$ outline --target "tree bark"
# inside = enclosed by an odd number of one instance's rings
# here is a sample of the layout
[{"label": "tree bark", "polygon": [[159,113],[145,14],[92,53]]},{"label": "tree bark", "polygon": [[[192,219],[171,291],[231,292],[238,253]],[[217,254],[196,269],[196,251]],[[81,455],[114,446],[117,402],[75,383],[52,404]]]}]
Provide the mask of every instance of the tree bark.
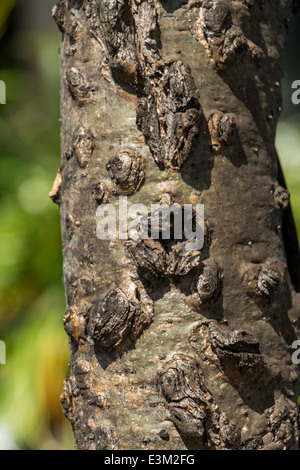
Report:
[{"label": "tree bark", "polygon": [[[65,382],[62,398],[63,411],[72,424],[77,449],[118,449],[299,449],[299,414],[297,404],[299,388],[299,369],[291,360],[291,344],[299,337],[300,317],[299,250],[289,200],[274,143],[276,127],[281,108],[281,62],[288,22],[295,6],[291,0],[200,1],[190,0],[60,0],[53,10],[53,15],[63,35],[61,50],[61,123],[62,163],[50,196],[60,204],[64,262],[64,280],[67,302],[64,324],[70,339],[70,376]],[[113,204],[118,212],[119,196],[127,196],[129,204],[144,203],[150,209],[152,204],[205,204],[205,241],[202,250],[186,252],[185,240],[100,240],[96,233],[96,209],[106,203]]]}]

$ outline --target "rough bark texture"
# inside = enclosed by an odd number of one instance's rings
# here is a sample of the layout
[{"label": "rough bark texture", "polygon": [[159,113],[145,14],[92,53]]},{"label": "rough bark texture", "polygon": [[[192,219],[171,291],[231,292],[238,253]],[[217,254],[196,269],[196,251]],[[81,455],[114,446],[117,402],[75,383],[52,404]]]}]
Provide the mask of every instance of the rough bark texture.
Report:
[{"label": "rough bark texture", "polygon": [[[300,334],[300,301],[299,250],[289,203],[274,144],[276,126],[281,107],[281,60],[289,18],[295,5],[289,0],[220,0],[216,1],[174,0],[60,0],[52,13],[63,35],[61,50],[61,87],[62,163],[50,196],[61,205],[61,216],[67,310],[64,319],[71,350],[70,373],[62,394],[63,411],[72,424],[77,449],[299,449],[299,414],[296,402],[300,384],[299,370],[291,361],[291,344]],[[206,220],[205,243],[202,251],[186,253],[183,240],[101,241],[96,237],[96,208],[105,201],[117,205],[119,195],[128,195],[130,204],[141,202],[149,206],[156,203],[204,203]]]}]

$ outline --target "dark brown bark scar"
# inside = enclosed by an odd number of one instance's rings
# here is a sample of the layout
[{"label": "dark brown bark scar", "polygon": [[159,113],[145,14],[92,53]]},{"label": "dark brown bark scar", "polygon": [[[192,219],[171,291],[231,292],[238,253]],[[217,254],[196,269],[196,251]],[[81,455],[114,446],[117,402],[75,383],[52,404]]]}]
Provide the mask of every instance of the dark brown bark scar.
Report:
[{"label": "dark brown bark scar", "polygon": [[141,85],[145,80],[145,87],[138,90],[137,125],[143,133],[155,160],[159,164],[171,169],[179,170],[192,154],[201,130],[204,126],[203,115],[189,67],[179,61],[171,61],[167,63],[160,61],[156,66],[155,74],[150,78],[141,77]]},{"label": "dark brown bark scar", "polygon": [[92,190],[92,194],[97,204],[98,205],[99,205],[103,202],[104,202],[106,194],[106,187],[104,183],[103,182],[99,182],[99,183],[93,185]]}]

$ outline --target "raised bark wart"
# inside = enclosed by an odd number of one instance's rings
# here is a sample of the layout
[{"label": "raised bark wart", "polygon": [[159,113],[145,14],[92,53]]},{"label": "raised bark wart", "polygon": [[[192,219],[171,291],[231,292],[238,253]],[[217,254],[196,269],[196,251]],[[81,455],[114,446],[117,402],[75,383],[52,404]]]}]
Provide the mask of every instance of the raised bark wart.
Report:
[{"label": "raised bark wart", "polygon": [[[165,209],[168,214],[169,207],[168,204],[161,204],[161,208],[145,217],[141,219],[142,232],[146,238],[141,237],[135,240],[131,239],[125,243],[128,252],[137,267],[147,272],[156,277],[163,277],[184,276],[200,265],[201,261],[207,257],[210,243],[211,233],[207,223],[204,221],[204,243],[200,249],[197,245],[197,239],[192,240],[187,239],[182,228],[182,235],[180,239],[174,238],[176,219],[176,215],[167,221],[163,217]],[[151,237],[152,224],[156,220],[154,225],[159,228],[157,234],[157,239],[147,238],[148,235]],[[191,223],[194,231],[197,223],[195,214],[193,210]],[[168,235],[164,235],[166,229],[170,229]],[[181,209],[179,205],[173,205],[176,207]],[[176,208],[174,213],[176,214]]]},{"label": "raised bark wart", "polygon": [[204,385],[202,373],[197,362],[192,357],[181,354],[175,354],[167,363],[165,367],[160,373],[158,377],[158,382],[159,388],[167,402],[171,418],[178,431],[189,448],[196,446],[195,448],[216,448],[220,449],[236,445],[240,439],[240,433],[233,424],[230,423],[225,413],[220,410],[218,406],[214,401],[213,397]]},{"label": "raised bark wart", "polygon": [[74,234],[75,230],[75,222],[76,222],[74,218],[71,214],[67,214],[65,218],[66,233],[67,233],[68,238],[69,242],[72,238]]},{"label": "raised bark wart", "polygon": [[116,194],[130,195],[139,189],[143,182],[145,177],[144,166],[142,158],[135,153],[132,149],[124,148],[117,152],[117,153],[109,162],[106,167],[109,174],[116,187]]},{"label": "raised bark wart", "polygon": [[97,348],[104,352],[121,354],[139,337],[142,332],[152,321],[153,307],[152,303],[144,291],[141,298],[141,285],[139,289],[136,284],[130,282],[129,286],[125,284],[120,287],[114,288],[103,300],[96,303],[92,308],[89,315],[89,332]]},{"label": "raised bark wart", "polygon": [[248,294],[258,299],[267,299],[271,297],[275,288],[277,287],[281,280],[281,275],[276,266],[268,263],[269,264],[256,266],[250,269],[245,275],[243,280],[243,284],[245,287]]},{"label": "raised bark wart", "polygon": [[61,32],[64,32],[64,28],[65,18],[67,10],[67,5],[65,0],[61,0],[53,7],[52,12],[52,16]]},{"label": "raised bark wart", "polygon": [[203,12],[202,10],[203,17],[203,21],[206,28],[216,34],[220,34],[223,33],[232,26],[231,12],[227,5],[224,1],[220,2],[210,1],[205,1],[203,4]]},{"label": "raised bark wart", "polygon": [[93,185],[92,190],[92,194],[97,204],[99,205],[103,202],[105,201],[107,194],[107,190],[106,186],[103,182],[99,182],[99,183]]},{"label": "raised bark wart", "polygon": [[[76,14],[76,10],[74,11],[70,10],[68,15],[67,15],[65,19],[64,26],[65,33],[69,36],[72,41],[78,41],[82,28],[82,27],[79,22]],[[70,47],[74,47],[74,44],[73,46]]]},{"label": "raised bark wart", "polygon": [[233,116],[217,112],[211,115],[208,120],[208,129],[210,136],[212,145],[212,149],[216,152],[220,150],[226,145],[230,144],[235,134],[236,128],[236,123]]},{"label": "raised bark wart", "polygon": [[246,54],[251,58],[256,61],[260,60],[263,56],[263,52],[261,48],[246,38],[239,24],[243,23],[249,15],[247,6],[240,5],[239,9],[234,8],[231,2],[205,0],[200,10],[200,19],[192,29],[193,35],[202,43],[216,68],[220,72],[224,71],[231,65]]},{"label": "raised bark wart", "polygon": [[63,390],[61,394],[60,399],[62,406],[63,413],[68,420],[69,420],[72,425],[74,425],[77,416],[76,409],[76,402],[80,394],[80,390],[76,383],[76,379],[74,375],[71,375],[64,381]]},{"label": "raised bark wart", "polygon": [[85,341],[87,334],[87,315],[83,314],[78,314],[77,307],[71,307],[66,310],[64,317],[64,327],[67,334],[71,337],[77,342]]},{"label": "raised bark wart", "polygon": [[276,399],[275,404],[264,413],[267,423],[265,430],[253,436],[253,437],[242,444],[241,449],[248,450],[297,450],[299,443],[299,411],[296,404],[286,398],[281,394],[278,399]]},{"label": "raised bark wart", "polygon": [[83,106],[87,105],[91,103],[93,99],[93,95],[96,90],[96,87],[88,83],[87,79],[81,71],[75,67],[72,67],[67,70],[66,75],[66,81],[71,94],[71,95],[78,104],[79,106]]},{"label": "raised bark wart", "polygon": [[217,299],[219,295],[221,286],[220,272],[218,266],[212,263],[208,263],[204,268],[202,274],[199,275],[196,286],[198,295],[202,304],[207,304],[213,300]]},{"label": "raised bark wart", "polygon": [[264,364],[260,349],[259,342],[251,335],[245,331],[237,330],[231,331],[226,327],[210,322],[208,326],[208,334],[212,349],[217,356],[226,374],[235,385],[239,386],[248,383],[257,379],[264,370]]},{"label": "raised bark wart", "polygon": [[94,151],[95,145],[95,138],[92,131],[82,126],[74,131],[72,144],[73,152],[76,158],[78,165],[82,168],[86,167],[90,161],[92,157]]},{"label": "raised bark wart", "polygon": [[290,198],[290,194],[288,190],[278,185],[276,185],[274,189],[274,196],[275,208],[279,210],[281,209],[284,210],[288,208]]},{"label": "raised bark wart", "polygon": [[[152,86],[146,81],[147,85],[138,89],[137,123],[144,136],[154,158],[157,163],[171,169],[179,170],[193,153],[200,132],[204,125],[203,115],[189,67],[179,61],[171,61],[167,62],[159,61],[156,66],[156,70],[152,72],[151,80]],[[141,84],[144,84],[145,77],[141,76]]]}]

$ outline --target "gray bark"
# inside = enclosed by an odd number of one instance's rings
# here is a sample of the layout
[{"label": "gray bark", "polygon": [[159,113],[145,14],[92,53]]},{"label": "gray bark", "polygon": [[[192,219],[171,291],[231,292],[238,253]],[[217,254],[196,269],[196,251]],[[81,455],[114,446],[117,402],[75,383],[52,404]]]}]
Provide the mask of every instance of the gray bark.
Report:
[{"label": "gray bark", "polygon": [[[294,4],[288,0],[189,1],[127,0],[60,0],[52,13],[63,34],[61,50],[61,121],[62,163],[50,196],[60,204],[67,306],[64,321],[70,340],[70,376],[65,382],[62,398],[64,412],[72,424],[77,449],[299,449],[299,414],[297,404],[300,369],[291,362],[291,344],[299,335],[300,320],[299,281],[299,249],[289,202],[274,143],[275,130],[281,107],[281,61],[288,24]],[[117,205],[120,194],[128,196],[130,204],[141,202],[149,206],[156,203],[205,204],[205,244],[198,252],[186,252],[184,240],[103,241],[96,236],[96,208],[106,202]]]}]

